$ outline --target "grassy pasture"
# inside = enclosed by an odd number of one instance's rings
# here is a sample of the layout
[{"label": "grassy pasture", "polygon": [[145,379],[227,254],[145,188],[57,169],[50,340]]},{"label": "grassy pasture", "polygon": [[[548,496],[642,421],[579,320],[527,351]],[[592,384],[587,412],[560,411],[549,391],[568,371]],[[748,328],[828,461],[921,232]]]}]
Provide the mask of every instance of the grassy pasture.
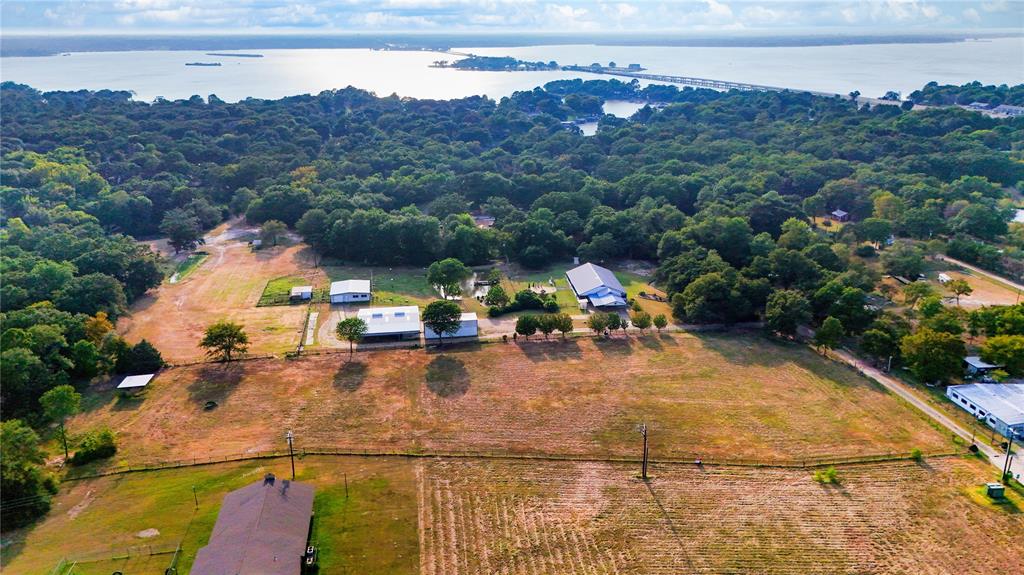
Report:
[{"label": "grassy pasture", "polygon": [[439,297],[436,292],[426,281],[426,270],[419,268],[395,268],[340,265],[325,265],[321,267],[329,278],[329,282],[351,279],[373,279],[373,305],[384,306],[413,305],[424,305]]},{"label": "grassy pasture", "polygon": [[[225,493],[261,479],[269,471],[284,479],[290,476],[289,460],[282,458],[138,473],[64,483],[52,512],[39,524],[7,536],[13,541],[5,548],[3,568],[6,573],[48,573],[62,557],[76,562],[75,575],[108,575],[117,569],[128,575],[162,575],[173,554],[140,555],[148,545],[156,550],[173,549],[180,543],[183,549],[177,564],[179,573],[187,573],[199,548],[207,543]],[[310,457],[297,460],[297,480],[313,484],[317,490],[313,508],[317,519],[313,539],[320,548],[321,567],[326,573],[409,574],[417,572],[416,496],[413,469],[402,462],[356,458],[333,459]],[[139,534],[146,529],[158,529],[159,535],[142,539]],[[194,507],[193,486],[199,499],[199,508]],[[110,559],[130,552],[135,556],[128,558]],[[348,476],[348,499],[343,483]],[[382,552],[382,541],[387,543],[387,552]]]},{"label": "grassy pasture", "polygon": [[[297,479],[316,486],[314,541],[320,548],[321,572],[411,575],[498,573],[620,574],[707,573],[805,575],[809,573],[925,573],[971,575],[1024,571],[1024,549],[1018,544],[1024,525],[1019,493],[1012,492],[1010,504],[993,504],[978,487],[992,474],[986,464],[974,458],[947,458],[839,467],[841,483],[825,486],[815,483],[807,469],[767,469],[654,463],[649,483],[638,480],[636,465],[618,463],[448,458],[307,457],[297,461]],[[2,566],[6,573],[48,573],[61,558],[102,557],[138,540],[140,530],[157,528],[156,544],[183,544],[178,573],[187,574],[197,550],[208,541],[224,493],[258,480],[268,471],[288,477],[288,459],[282,458],[138,473],[66,483],[51,514],[33,527],[9,535]],[[73,573],[104,575],[116,569],[128,575],[160,575],[170,560],[169,554],[131,559],[79,561]],[[200,498],[198,510],[193,503],[192,485]]]},{"label": "grassy pasture", "polygon": [[[801,461],[805,459],[908,452],[915,447],[931,453],[951,448],[948,437],[931,426],[924,417],[875,384],[801,346],[776,343],[757,335],[649,335],[642,337],[476,345],[446,348],[444,352],[403,349],[358,353],[352,363],[343,355],[191,366],[166,370],[150,385],[142,402],[123,405],[108,388],[89,393],[89,410],[70,421],[73,430],[108,425],[120,435],[119,459],[130,462],[233,454],[281,448],[280,429],[291,427],[307,446],[323,448],[457,451],[603,456],[635,456],[637,423],[649,423],[653,457],[690,457]],[[220,405],[213,411],[202,410],[210,399]]]}]

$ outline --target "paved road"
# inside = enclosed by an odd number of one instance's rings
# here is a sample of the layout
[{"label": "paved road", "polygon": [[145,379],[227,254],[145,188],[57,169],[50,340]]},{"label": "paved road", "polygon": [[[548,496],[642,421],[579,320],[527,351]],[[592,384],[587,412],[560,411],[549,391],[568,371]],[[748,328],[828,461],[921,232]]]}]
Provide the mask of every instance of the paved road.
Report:
[{"label": "paved road", "polygon": [[971,264],[947,256],[937,255],[937,259],[943,260],[968,269],[978,274],[989,278],[994,281],[1002,283],[1019,292],[1024,292],[1024,286],[1006,278],[994,274]]},{"label": "paved road", "polygon": [[[847,350],[834,350],[830,353],[833,357],[853,366],[920,410],[937,422],[969,442],[973,437],[972,433],[922,399],[905,383],[871,366],[860,360]],[[1005,453],[983,443],[976,443],[979,449],[989,460],[993,465],[1002,470],[1005,464]],[[1017,448],[1016,455],[1011,462],[1011,470],[1015,477],[1024,479],[1024,454]]]}]

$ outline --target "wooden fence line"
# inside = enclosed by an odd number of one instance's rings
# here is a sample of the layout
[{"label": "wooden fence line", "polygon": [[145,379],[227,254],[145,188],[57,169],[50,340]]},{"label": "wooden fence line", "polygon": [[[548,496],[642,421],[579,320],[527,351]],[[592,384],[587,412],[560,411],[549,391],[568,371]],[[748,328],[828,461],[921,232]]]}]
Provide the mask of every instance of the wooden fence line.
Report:
[{"label": "wooden fence line", "polygon": [[[512,453],[513,452],[433,451],[314,448],[296,450],[294,454],[300,457],[311,456],[433,458],[489,459],[500,460],[585,462],[596,463],[640,463],[640,457],[620,456],[602,456]],[[737,458],[710,458],[701,455],[651,458],[652,464],[689,465],[721,466],[796,469],[815,468],[837,465],[863,464],[916,459],[912,453],[887,453],[839,457],[816,457],[812,458],[765,460]],[[171,469],[250,460],[283,458],[289,456],[288,451],[258,451],[249,453],[231,454],[190,459],[143,462],[81,475],[69,474],[62,481],[71,481],[130,473]],[[941,458],[961,456],[966,452],[959,451],[938,451],[922,453],[922,457]]]}]

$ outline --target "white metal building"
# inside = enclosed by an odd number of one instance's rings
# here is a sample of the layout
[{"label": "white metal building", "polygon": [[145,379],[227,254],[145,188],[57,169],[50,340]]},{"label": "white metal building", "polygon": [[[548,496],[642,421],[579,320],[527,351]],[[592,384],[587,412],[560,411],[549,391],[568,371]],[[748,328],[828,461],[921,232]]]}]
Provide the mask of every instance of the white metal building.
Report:
[{"label": "white metal building", "polygon": [[[474,337],[478,336],[478,319],[476,313],[470,312],[461,314],[459,330],[453,334],[444,334],[445,339],[450,338],[455,338]],[[424,325],[424,337],[427,339],[439,339],[438,334],[428,327]]]},{"label": "white metal building", "polygon": [[398,307],[387,307],[363,308],[358,311],[358,317],[367,324],[367,330],[363,337],[399,336],[403,339],[418,339],[421,332],[420,313],[418,306],[402,306]]},{"label": "white metal building", "polygon": [[1002,368],[1002,366],[986,362],[979,356],[968,356],[964,358],[967,373],[971,375],[983,375],[993,370]]},{"label": "white metal building", "polygon": [[1009,437],[1012,431],[1024,437],[1024,384],[967,384],[947,387],[946,394],[953,402],[979,419],[983,419],[987,424],[1005,437]]},{"label": "white metal building", "polygon": [[586,263],[566,272],[566,276],[578,300],[588,300],[595,308],[610,307],[624,307],[628,305],[625,289],[610,270],[590,263]]},{"label": "white metal building", "polygon": [[330,286],[329,295],[331,303],[369,303],[371,300],[371,288],[369,280],[356,280],[347,280],[332,282]]},{"label": "white metal building", "polygon": [[148,385],[155,376],[155,374],[146,374],[142,375],[133,375],[125,377],[117,387],[118,390],[136,391],[140,390]]}]

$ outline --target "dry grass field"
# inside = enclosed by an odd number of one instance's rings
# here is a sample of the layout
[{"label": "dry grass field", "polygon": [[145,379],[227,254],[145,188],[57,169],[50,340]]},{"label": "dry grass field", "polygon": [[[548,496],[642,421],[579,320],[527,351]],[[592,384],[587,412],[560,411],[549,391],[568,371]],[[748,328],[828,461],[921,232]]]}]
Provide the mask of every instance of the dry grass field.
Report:
[{"label": "dry grass field", "polygon": [[243,324],[251,341],[250,354],[279,353],[294,348],[299,341],[306,310],[304,306],[255,307],[268,281],[283,276],[304,276],[316,285],[323,285],[327,278],[309,263],[308,247],[301,244],[252,251],[243,238],[255,231],[234,220],[211,231],[203,248],[211,255],[180,283],[166,283],[134,304],[130,314],[119,322],[118,331],[132,343],[145,338],[159,349],[167,361],[179,363],[203,359],[203,350],[197,346],[207,325],[224,318]]},{"label": "dry grass field", "polygon": [[[1004,284],[983,276],[966,271],[944,271],[954,280],[961,279],[966,280],[974,291],[969,295],[960,296],[960,306],[966,308],[974,308],[993,305],[1012,305],[1019,301],[1018,294],[1012,289]],[[939,292],[955,301],[955,296],[936,281],[935,284]]]},{"label": "dry grass field", "polygon": [[495,574],[676,574],[680,573],[739,574],[987,574],[1024,572],[1024,517],[1014,505],[996,509],[974,495],[972,488],[992,475],[982,462],[952,459],[842,467],[840,486],[820,486],[804,470],[764,470],[674,465],[654,466],[654,479],[646,484],[635,477],[636,467],[621,464],[439,460],[425,463],[420,473],[420,558],[422,575]]},{"label": "dry grass field", "polygon": [[[810,470],[655,464],[648,484],[638,480],[636,465],[499,459],[308,457],[297,461],[298,479],[316,486],[314,541],[320,548],[321,572],[369,575],[443,575],[750,574],[845,574],[984,575],[1024,571],[1022,495],[1013,492],[1011,504],[995,506],[977,492],[993,471],[977,459],[953,458],[842,466],[840,485],[822,486],[813,481]],[[130,549],[182,547],[177,572],[186,574],[198,548],[207,542],[223,495],[271,472],[288,477],[287,457],[104,477],[66,483],[47,518],[35,526],[6,536],[2,570],[12,574],[47,574],[65,556],[77,575],[106,575],[118,569],[127,575],[160,575],[170,563],[171,554],[112,559]],[[155,528],[159,533],[145,539],[139,535]],[[195,509],[192,486],[200,499]]]},{"label": "dry grass field", "polygon": [[[96,390],[87,399],[88,409],[69,423],[75,433],[105,424],[119,433],[119,461],[130,462],[189,458],[283,449],[283,430],[294,429],[298,447],[410,451],[516,453],[592,456],[636,456],[640,421],[650,424],[652,456],[666,458],[744,459],[798,461],[811,458],[947,450],[952,447],[948,436],[929,425],[924,417],[873,383],[799,345],[774,343],[758,335],[723,335],[674,335],[501,344],[449,347],[445,351],[395,350],[358,353],[350,363],[347,354],[189,366],[163,371],[139,399],[121,399],[110,390]],[[209,400],[219,404],[214,410],[203,410]]]}]

